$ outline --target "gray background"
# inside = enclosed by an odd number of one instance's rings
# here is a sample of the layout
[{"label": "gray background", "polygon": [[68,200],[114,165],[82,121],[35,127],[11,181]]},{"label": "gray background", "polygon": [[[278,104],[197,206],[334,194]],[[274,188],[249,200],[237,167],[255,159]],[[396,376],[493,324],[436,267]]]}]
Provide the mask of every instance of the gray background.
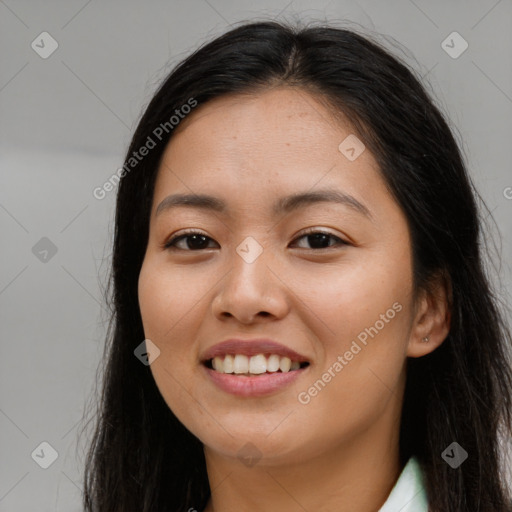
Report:
[{"label": "gray background", "polygon": [[[450,1],[393,0],[329,1],[180,0],[168,1],[46,1],[0,0],[0,225],[1,229],[0,292],[1,351],[0,367],[0,511],[79,511],[84,447],[77,449],[77,435],[85,404],[93,388],[104,341],[107,315],[102,304],[102,292],[111,254],[114,191],[99,201],[91,193],[120,167],[135,124],[156,87],[171,67],[196,47],[239,21],[272,17],[287,20],[351,20],[343,25],[386,35],[382,41],[416,69],[450,119],[477,187],[494,215],[502,235],[500,297],[510,302],[512,238],[512,149],[512,0]],[[42,469],[30,455],[45,440],[60,454],[48,469]],[[52,55],[43,60],[30,46],[46,30],[60,45]],[[455,30],[468,42],[468,49],[457,58],[450,57],[440,44]],[[49,245],[44,236],[57,248],[56,254],[42,252]],[[397,49],[393,40],[406,48],[405,53]]]}]

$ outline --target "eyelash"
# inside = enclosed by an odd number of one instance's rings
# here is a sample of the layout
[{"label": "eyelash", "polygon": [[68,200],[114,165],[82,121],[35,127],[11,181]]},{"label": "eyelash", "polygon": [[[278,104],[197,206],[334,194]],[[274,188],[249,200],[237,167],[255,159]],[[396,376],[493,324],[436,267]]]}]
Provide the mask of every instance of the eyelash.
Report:
[{"label": "eyelash", "polygon": [[[209,236],[199,231],[193,230],[186,230],[180,234],[170,238],[168,241],[163,244],[163,249],[176,250],[180,250],[188,252],[199,252],[204,249],[198,249],[194,250],[190,249],[179,249],[174,246],[175,243],[192,235],[200,235],[212,240]],[[330,237],[338,241],[338,246],[343,246],[350,245],[348,242],[336,236],[329,232],[313,228],[303,233],[294,240],[298,240],[309,235],[316,234],[322,234]],[[310,248],[309,250],[319,251],[320,250],[332,249],[336,246],[334,245],[321,248]]]}]

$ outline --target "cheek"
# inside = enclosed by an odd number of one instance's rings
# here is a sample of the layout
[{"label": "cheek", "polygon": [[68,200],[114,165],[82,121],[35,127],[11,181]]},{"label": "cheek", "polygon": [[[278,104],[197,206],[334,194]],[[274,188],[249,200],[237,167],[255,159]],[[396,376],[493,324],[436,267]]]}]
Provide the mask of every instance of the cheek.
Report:
[{"label": "cheek", "polygon": [[311,387],[299,390],[303,393],[301,403],[315,402],[311,409],[317,408],[320,415],[330,417],[334,405],[350,412],[353,419],[380,411],[401,379],[405,360],[412,315],[411,296],[412,288],[410,264],[407,255],[403,258],[396,254],[383,258],[370,258],[342,266],[320,278],[304,280],[297,291],[312,312],[315,325],[312,330],[320,341],[319,364],[309,383]]},{"label": "cheek", "polygon": [[[155,257],[144,261],[139,278],[138,292],[139,296],[139,304],[145,337],[153,342],[160,351],[160,355],[151,365],[152,372],[160,388],[166,390],[166,394],[177,387],[170,378],[170,374],[180,382],[186,382],[186,374],[191,372],[191,366],[196,364],[196,349],[193,341],[199,328],[198,318],[202,318],[200,311],[204,306],[200,299],[205,293],[200,284],[188,279],[186,284],[183,274],[178,271],[171,272]],[[162,388],[159,384],[165,380],[171,380]]]},{"label": "cheek", "polygon": [[311,297],[312,301],[308,305],[317,312],[328,327],[324,328],[323,351],[319,366],[304,385],[297,392],[303,436],[303,453],[312,453],[319,448],[317,436],[308,437],[307,432],[321,432],[322,444],[326,450],[341,439],[350,439],[375,424],[386,411],[392,411],[399,415],[401,392],[405,376],[404,370],[406,345],[412,312],[409,306],[407,289],[396,285],[395,279],[389,277],[389,281],[377,287],[367,275],[364,279],[346,276],[341,281],[331,280],[320,295]]},{"label": "cheek", "polygon": [[[198,329],[197,320],[197,309],[202,307],[200,299],[204,294],[207,287],[203,290],[195,285],[180,272],[169,272],[164,263],[158,261],[157,257],[145,259],[140,273],[138,286],[139,302],[145,337],[153,342],[161,352],[150,366],[154,380],[164,400],[176,416],[183,421],[187,416],[187,407],[190,407],[190,376],[196,361],[196,352],[192,342]],[[193,414],[205,422],[208,418],[201,418],[202,412],[198,408]]]},{"label": "cheek", "polygon": [[[412,292],[411,269],[407,258],[400,259],[392,255],[380,258],[372,255],[359,261],[351,261],[347,258],[345,263],[329,269],[320,269],[317,273],[309,272],[301,279],[296,279],[294,292],[308,307],[317,327],[313,327],[312,331],[320,335],[318,345],[324,350],[324,354],[337,354],[349,350],[353,340],[358,340],[362,346],[374,339],[391,339],[391,345],[403,345],[410,322],[409,304]],[[380,263],[384,258],[388,263]]]},{"label": "cheek", "polygon": [[160,341],[165,346],[162,348],[168,348],[173,345],[172,341],[183,339],[178,333],[194,316],[194,312],[205,306],[201,301],[208,289],[208,282],[203,280],[188,272],[177,269],[170,271],[164,260],[159,262],[159,257],[150,257],[144,261],[141,269],[138,286],[139,303],[145,334],[148,338]]}]

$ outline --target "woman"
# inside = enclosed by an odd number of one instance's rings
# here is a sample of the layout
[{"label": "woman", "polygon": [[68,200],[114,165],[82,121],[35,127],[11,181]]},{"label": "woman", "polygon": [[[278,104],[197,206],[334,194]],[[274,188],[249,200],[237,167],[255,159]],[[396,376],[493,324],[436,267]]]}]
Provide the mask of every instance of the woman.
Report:
[{"label": "woman", "polygon": [[506,346],[510,338],[482,267],[479,218],[474,192],[458,148],[445,120],[409,69],[379,45],[352,31],[325,27],[296,29],[273,22],[242,25],[199,49],[174,69],[151,101],[136,130],[127,155],[118,192],[112,278],[113,319],[98,420],[86,470],[84,504],[87,511],[333,511],[505,511],[511,508],[501,463],[500,432],[510,436],[512,376]]}]

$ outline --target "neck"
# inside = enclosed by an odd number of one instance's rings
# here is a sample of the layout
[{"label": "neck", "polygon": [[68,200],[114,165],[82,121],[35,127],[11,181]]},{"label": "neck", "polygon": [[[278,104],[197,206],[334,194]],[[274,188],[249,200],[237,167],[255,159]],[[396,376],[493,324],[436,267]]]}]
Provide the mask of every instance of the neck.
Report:
[{"label": "neck", "polygon": [[287,459],[286,463],[267,462],[264,456],[255,466],[245,467],[239,460],[223,456],[205,447],[206,462],[211,491],[211,497],[204,512],[227,512],[242,510],[254,512],[267,512],[274,509],[283,512],[296,512],[310,510],[325,512],[334,510],[356,512],[375,512],[384,504],[402,469],[399,460],[399,441],[395,414],[384,414],[363,433],[316,456],[305,459]]}]

